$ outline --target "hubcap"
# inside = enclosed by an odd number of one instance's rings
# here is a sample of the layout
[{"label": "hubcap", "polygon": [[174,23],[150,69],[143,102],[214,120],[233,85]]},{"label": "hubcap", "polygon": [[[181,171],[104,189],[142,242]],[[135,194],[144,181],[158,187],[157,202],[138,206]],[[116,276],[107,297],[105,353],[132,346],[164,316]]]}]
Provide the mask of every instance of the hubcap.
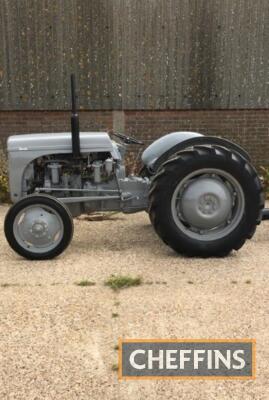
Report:
[{"label": "hubcap", "polygon": [[36,238],[44,236],[48,230],[48,227],[46,223],[41,220],[38,220],[34,222],[30,231]]},{"label": "hubcap", "polygon": [[243,215],[245,202],[242,187],[235,178],[227,172],[216,169],[202,169],[194,172],[185,177],[177,186],[174,192],[171,203],[171,209],[173,218],[177,226],[186,234],[192,238],[202,240],[215,240],[224,237],[234,229],[239,223]]},{"label": "hubcap", "polygon": [[214,178],[201,178],[190,182],[182,194],[181,204],[182,214],[183,218],[191,225],[203,229],[210,229],[226,221],[232,209],[232,194],[224,183]]},{"label": "hubcap", "polygon": [[14,221],[13,230],[15,238],[21,246],[29,251],[37,253],[43,253],[53,249],[61,242],[63,235],[63,223],[59,214],[51,207],[40,204],[26,207],[18,213]]}]

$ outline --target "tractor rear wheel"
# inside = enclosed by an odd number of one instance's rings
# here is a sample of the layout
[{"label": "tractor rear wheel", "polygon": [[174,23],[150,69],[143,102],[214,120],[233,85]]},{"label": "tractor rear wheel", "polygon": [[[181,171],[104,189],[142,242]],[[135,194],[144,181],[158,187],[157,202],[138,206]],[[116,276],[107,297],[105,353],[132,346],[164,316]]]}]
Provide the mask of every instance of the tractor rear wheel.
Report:
[{"label": "tractor rear wheel", "polygon": [[6,238],[12,249],[20,255],[31,260],[41,260],[54,258],[63,252],[69,244],[73,235],[73,221],[70,213],[66,206],[54,197],[46,195],[32,195],[22,199],[13,205],[9,210],[5,219],[4,227]]},{"label": "tractor rear wheel", "polygon": [[218,146],[198,146],[178,154],[163,165],[153,179],[149,199],[149,212],[151,221],[157,233],[164,242],[179,253],[194,256],[206,257],[213,256],[224,256],[233,250],[237,250],[241,248],[247,239],[251,238],[261,220],[264,206],[264,198],[260,181],[255,170],[248,161],[237,153]]}]

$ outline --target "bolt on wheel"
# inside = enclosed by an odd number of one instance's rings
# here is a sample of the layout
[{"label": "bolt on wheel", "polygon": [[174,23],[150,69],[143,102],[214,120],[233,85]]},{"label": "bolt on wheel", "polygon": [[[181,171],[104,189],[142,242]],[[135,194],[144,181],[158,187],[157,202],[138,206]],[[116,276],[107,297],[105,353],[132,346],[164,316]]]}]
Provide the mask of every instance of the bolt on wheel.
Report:
[{"label": "bolt on wheel", "polygon": [[11,247],[19,254],[29,259],[45,259],[52,258],[60,254],[67,247],[71,240],[73,233],[73,224],[72,217],[65,205],[53,197],[45,195],[38,195],[24,198],[11,207],[5,219],[5,231],[6,237]]},{"label": "bolt on wheel", "polygon": [[243,214],[245,205],[244,194],[241,186],[237,180],[230,174],[222,170],[214,169],[202,169],[191,173],[184,178],[177,186],[172,197],[171,205],[173,218],[175,222],[189,237],[204,240],[217,239],[225,236],[234,229],[239,223]]},{"label": "bolt on wheel", "polygon": [[63,223],[61,218],[57,211],[50,207],[40,204],[29,206],[20,211],[15,218],[13,226],[14,235],[19,244],[27,250],[38,253],[51,250],[59,244],[63,236]]},{"label": "bolt on wheel", "polygon": [[255,170],[247,160],[239,155],[219,146],[195,146],[179,153],[174,157],[164,163],[152,180],[152,185],[149,197],[149,212],[151,221],[157,233],[163,242],[181,254],[204,257],[215,256],[226,256],[230,251],[240,249],[244,244],[246,240],[252,237],[261,219],[264,203],[262,186]]}]

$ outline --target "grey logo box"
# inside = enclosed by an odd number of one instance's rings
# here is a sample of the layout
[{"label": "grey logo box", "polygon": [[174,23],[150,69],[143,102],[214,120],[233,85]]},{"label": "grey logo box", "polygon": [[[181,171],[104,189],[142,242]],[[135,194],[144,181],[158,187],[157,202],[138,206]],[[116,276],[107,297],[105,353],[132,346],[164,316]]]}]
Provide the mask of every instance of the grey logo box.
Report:
[{"label": "grey logo box", "polygon": [[255,378],[255,340],[251,339],[234,340],[214,340],[210,341],[194,340],[169,340],[165,341],[151,340],[139,340],[125,339],[120,343],[119,354],[119,378],[148,378],[153,377],[161,379],[164,378],[209,378],[226,378],[251,379]]}]

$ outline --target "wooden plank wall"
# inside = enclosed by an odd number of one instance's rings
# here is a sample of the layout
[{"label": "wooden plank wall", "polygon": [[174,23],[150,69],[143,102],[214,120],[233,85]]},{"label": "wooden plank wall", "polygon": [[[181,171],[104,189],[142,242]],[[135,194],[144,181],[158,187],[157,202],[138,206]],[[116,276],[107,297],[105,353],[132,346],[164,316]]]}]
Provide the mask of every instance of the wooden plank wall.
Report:
[{"label": "wooden plank wall", "polygon": [[69,108],[69,75],[73,70],[77,75],[80,91],[80,104],[83,109],[147,110],[172,109],[267,108],[269,104],[269,0],[33,0],[0,0],[0,110],[22,110],[27,109],[46,110],[60,110]]}]

